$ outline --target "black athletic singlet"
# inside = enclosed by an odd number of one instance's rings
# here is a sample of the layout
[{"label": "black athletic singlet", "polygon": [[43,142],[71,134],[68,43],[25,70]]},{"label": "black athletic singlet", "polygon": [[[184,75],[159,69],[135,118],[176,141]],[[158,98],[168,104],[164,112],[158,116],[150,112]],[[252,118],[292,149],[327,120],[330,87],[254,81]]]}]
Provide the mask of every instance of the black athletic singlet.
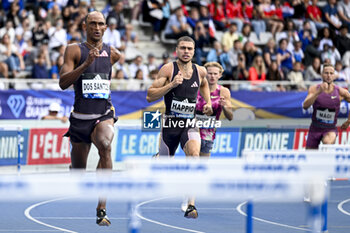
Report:
[{"label": "black athletic singlet", "polygon": [[[95,58],[94,62],[89,66],[74,84],[75,97],[74,108],[74,112],[77,112],[87,114],[105,114],[108,109],[111,109],[112,105],[110,94],[110,89],[111,69],[112,65],[110,61],[110,57],[111,51],[109,46],[103,43],[102,49],[99,52],[99,57]],[[78,66],[80,66],[87,58],[90,50],[85,43],[81,43],[79,46],[81,53],[81,57]]]},{"label": "black athletic singlet", "polygon": [[[194,63],[192,66],[193,71],[192,75],[190,79],[183,79],[183,83],[174,88],[170,91],[164,96],[164,100],[166,108],[165,115],[178,118],[194,118],[195,114],[196,101],[200,83],[198,72]],[[177,63],[173,62],[174,69],[173,70],[173,74],[171,80],[172,81],[177,74],[179,70]]]}]

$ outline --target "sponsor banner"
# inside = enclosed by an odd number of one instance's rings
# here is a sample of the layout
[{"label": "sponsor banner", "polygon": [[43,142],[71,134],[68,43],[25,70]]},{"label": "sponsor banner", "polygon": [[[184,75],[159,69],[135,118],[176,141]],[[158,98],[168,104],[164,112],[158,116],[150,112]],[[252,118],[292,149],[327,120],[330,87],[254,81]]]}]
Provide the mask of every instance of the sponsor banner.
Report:
[{"label": "sponsor banner", "polygon": [[[0,165],[17,165],[18,161],[18,135],[17,131],[0,131]],[[23,130],[22,132],[21,130],[20,145],[20,164],[24,165],[27,161],[27,156],[26,158],[28,147],[28,130]]]},{"label": "sponsor banner", "polygon": [[[127,156],[151,156],[157,153],[159,149],[159,136],[160,132],[150,131],[142,131],[139,129],[131,129],[119,128],[118,131],[116,150],[116,161],[121,161]],[[221,128],[223,129],[218,129],[214,143],[213,148],[211,155],[213,157],[236,157],[237,153],[239,138],[239,128]],[[185,155],[179,144],[179,146],[175,155],[178,156],[183,156]]]},{"label": "sponsor banner", "polygon": [[62,137],[68,130],[64,128],[38,128],[36,129],[31,129],[29,135],[29,146],[28,153],[27,164],[31,165],[48,164],[61,164],[70,163],[70,146],[69,137]]},{"label": "sponsor banner", "polygon": [[275,150],[281,150],[292,149],[293,145],[294,137],[294,129],[281,129],[259,128],[241,128],[241,132],[239,156],[243,150],[266,150],[270,149]]},{"label": "sponsor banner", "polygon": [[[74,91],[69,90],[65,91],[56,91],[42,90],[38,91],[28,90],[23,90],[19,91],[15,90],[0,91],[0,119],[37,119],[47,114],[49,106],[53,101],[61,105],[60,115],[68,116],[72,110],[74,101]],[[146,91],[119,91],[117,92],[111,92],[111,99],[116,111],[116,115],[119,116],[127,115],[129,119],[140,119],[142,115],[141,110],[157,103],[158,102],[148,103],[146,99]]]}]

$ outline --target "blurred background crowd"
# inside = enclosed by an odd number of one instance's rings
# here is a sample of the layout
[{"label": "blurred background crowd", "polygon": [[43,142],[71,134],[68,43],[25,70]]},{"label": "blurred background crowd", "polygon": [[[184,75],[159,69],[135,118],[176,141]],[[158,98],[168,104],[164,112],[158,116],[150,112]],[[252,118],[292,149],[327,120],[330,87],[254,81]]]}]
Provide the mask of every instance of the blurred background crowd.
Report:
[{"label": "blurred background crowd", "polygon": [[[196,42],[195,62],[200,65],[210,61],[218,61],[225,69],[222,80],[227,81],[227,86],[233,88],[230,84],[239,81],[239,89],[273,91],[306,90],[309,82],[321,80],[322,63],[330,63],[335,65],[337,81],[342,87],[347,87],[350,82],[350,0],[232,0],[145,0],[141,1],[123,0],[100,1],[94,0],[2,0],[0,8],[0,77],[13,80],[22,79],[31,79],[31,81],[21,85],[14,83],[7,85],[0,85],[0,89],[39,89],[44,88],[59,89],[57,83],[53,82],[51,86],[32,81],[32,79],[59,79],[59,70],[62,65],[65,48],[68,44],[84,42],[86,37],[81,25],[87,13],[94,10],[101,10],[105,16],[108,27],[103,38],[104,42],[117,48],[124,54],[124,59],[113,65],[112,78],[121,81],[112,83],[111,90],[144,90],[156,76],[160,67],[176,57],[174,51],[176,39],[184,35],[191,36]],[[271,86],[272,80],[277,85]]]}]

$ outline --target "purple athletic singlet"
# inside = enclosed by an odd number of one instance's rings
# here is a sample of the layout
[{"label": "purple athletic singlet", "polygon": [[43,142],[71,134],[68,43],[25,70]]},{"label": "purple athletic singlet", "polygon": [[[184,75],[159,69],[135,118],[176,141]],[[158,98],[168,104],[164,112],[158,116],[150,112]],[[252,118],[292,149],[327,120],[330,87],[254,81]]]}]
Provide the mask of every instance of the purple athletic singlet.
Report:
[{"label": "purple athletic singlet", "polygon": [[[319,144],[324,136],[329,132],[333,132],[337,133],[337,129],[336,127],[338,114],[340,109],[340,102],[339,87],[334,85],[334,90],[330,93],[326,93],[322,92],[317,98],[313,105],[313,109],[312,122],[310,127],[306,144],[306,147],[311,148],[318,148]],[[319,88],[319,85],[316,87]]]},{"label": "purple athletic singlet", "polygon": [[[202,112],[203,108],[206,103],[203,97],[199,94],[198,93],[196,108],[196,117],[198,118],[205,119],[203,120],[212,118],[216,120],[219,120],[222,110],[222,106],[219,104],[220,96],[221,85],[217,85],[217,88],[212,92],[210,94],[211,101],[212,105],[213,113],[211,116],[207,116]],[[213,141],[215,138],[216,128],[202,128],[201,127],[200,132],[201,139],[206,140]]]}]

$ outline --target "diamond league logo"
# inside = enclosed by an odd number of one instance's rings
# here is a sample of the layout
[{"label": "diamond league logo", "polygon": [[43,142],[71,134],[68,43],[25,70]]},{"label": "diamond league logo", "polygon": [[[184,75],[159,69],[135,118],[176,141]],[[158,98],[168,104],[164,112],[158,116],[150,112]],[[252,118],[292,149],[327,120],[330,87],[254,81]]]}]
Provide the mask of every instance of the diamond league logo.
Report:
[{"label": "diamond league logo", "polygon": [[12,95],[8,98],[7,102],[8,106],[9,106],[11,111],[16,118],[19,118],[20,114],[22,111],[25,105],[25,100],[23,96],[21,95]]}]

